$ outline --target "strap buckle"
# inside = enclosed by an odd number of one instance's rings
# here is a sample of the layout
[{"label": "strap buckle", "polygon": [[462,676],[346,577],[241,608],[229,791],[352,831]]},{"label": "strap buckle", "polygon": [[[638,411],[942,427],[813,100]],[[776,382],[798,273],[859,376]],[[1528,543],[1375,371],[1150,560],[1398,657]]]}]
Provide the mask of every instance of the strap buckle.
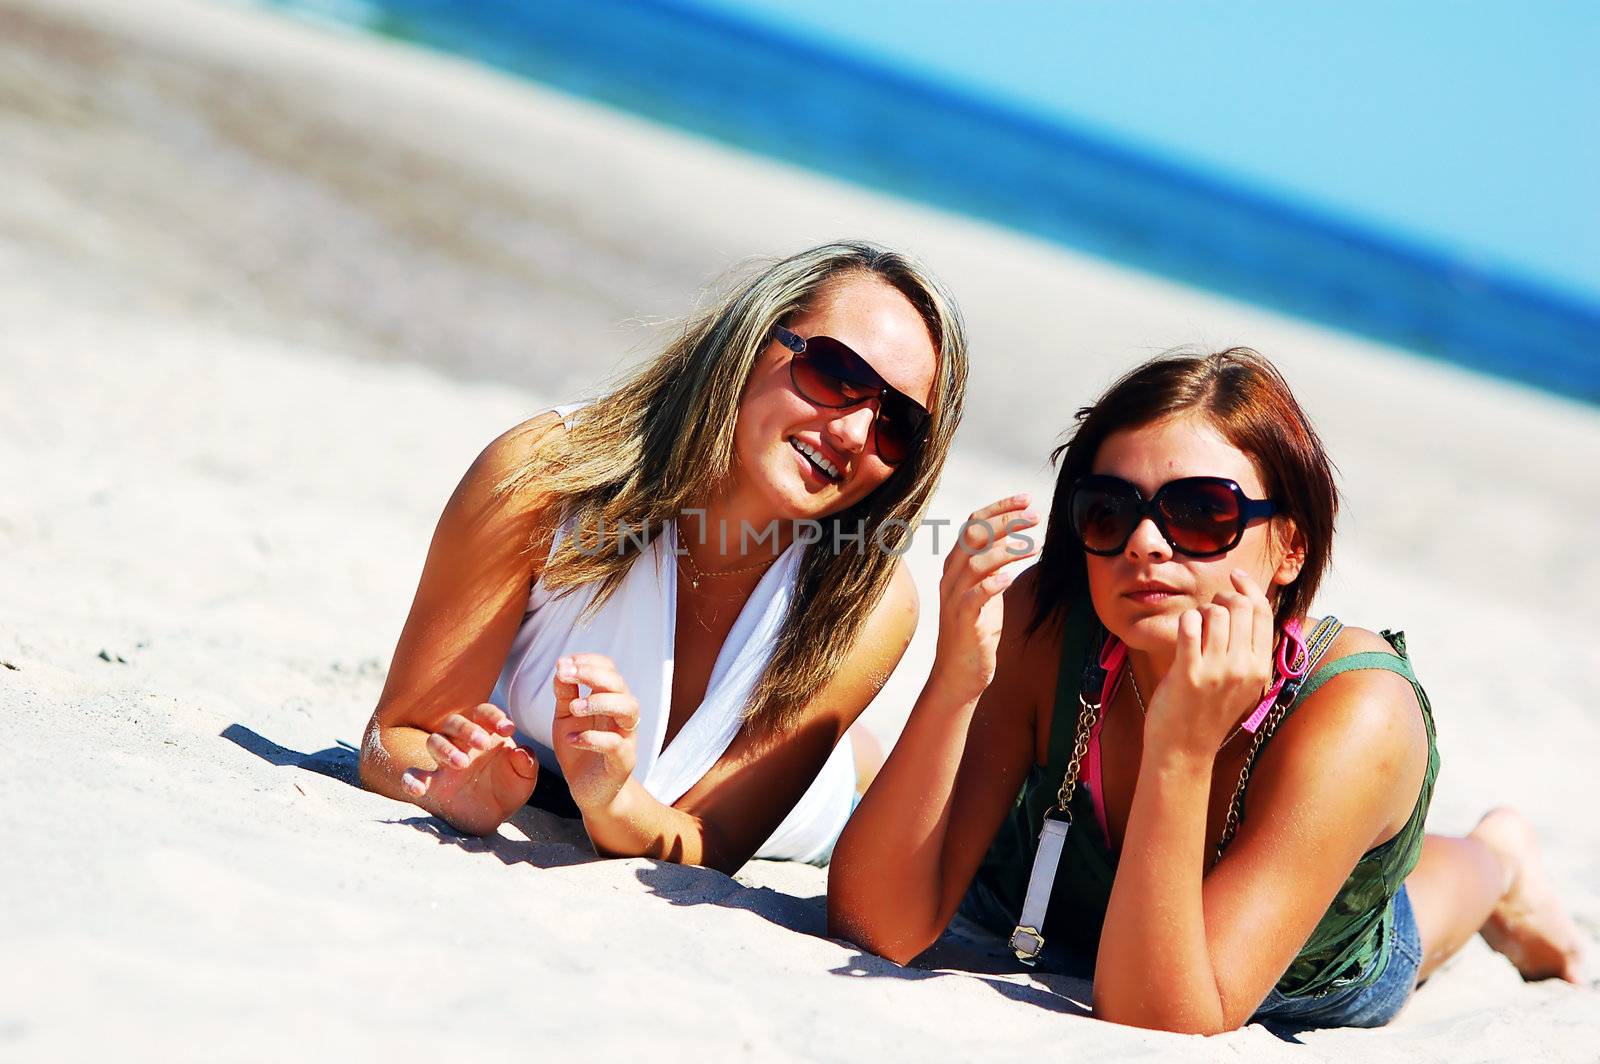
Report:
[{"label": "strap buckle", "polygon": [[1035,964],[1044,947],[1045,939],[1038,929],[1030,926],[1018,925],[1014,930],[1008,942],[1018,961],[1031,967]]}]

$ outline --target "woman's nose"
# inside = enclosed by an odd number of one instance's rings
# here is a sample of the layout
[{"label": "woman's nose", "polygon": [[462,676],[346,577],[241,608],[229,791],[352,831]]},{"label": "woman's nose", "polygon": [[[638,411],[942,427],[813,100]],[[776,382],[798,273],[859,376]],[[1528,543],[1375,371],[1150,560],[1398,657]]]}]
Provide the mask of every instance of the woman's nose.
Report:
[{"label": "woman's nose", "polygon": [[864,405],[841,413],[829,421],[825,429],[830,442],[844,452],[853,454],[864,451],[877,412],[871,405]]},{"label": "woman's nose", "polygon": [[1131,534],[1124,549],[1128,556],[1135,559],[1150,557],[1161,559],[1170,557],[1171,549],[1151,517],[1143,517]]}]

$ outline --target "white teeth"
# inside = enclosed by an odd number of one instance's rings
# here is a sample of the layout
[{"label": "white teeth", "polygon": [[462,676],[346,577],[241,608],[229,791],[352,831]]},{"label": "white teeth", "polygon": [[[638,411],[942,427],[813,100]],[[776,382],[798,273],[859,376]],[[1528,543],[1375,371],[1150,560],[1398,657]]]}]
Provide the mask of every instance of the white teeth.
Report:
[{"label": "white teeth", "polygon": [[793,439],[792,444],[803,454],[812,460],[828,474],[831,478],[838,479],[841,475],[837,467],[833,464],[818,451],[798,439]]}]

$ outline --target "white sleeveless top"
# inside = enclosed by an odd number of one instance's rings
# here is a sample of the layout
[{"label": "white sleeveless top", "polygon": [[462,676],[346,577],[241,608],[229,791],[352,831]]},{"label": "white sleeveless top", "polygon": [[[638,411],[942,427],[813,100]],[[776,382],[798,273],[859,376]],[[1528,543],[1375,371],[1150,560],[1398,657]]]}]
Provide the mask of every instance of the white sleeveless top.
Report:
[{"label": "white sleeveless top", "polygon": [[[675,528],[670,527],[641,552],[610,599],[590,619],[579,620],[595,591],[587,586],[557,598],[539,580],[531,591],[528,609],[490,699],[506,712],[545,770],[560,771],[552,750],[555,664],[561,656],[594,652],[610,657],[640,706],[635,777],[656,800],[671,806],[708,772],[730,745],[742,725],[742,713],[769,660],[792,599],[804,545],[793,543],[763,575],[734,623],[718,655],[703,700],[663,750],[671,698],[675,651],[678,575]],[[852,810],[856,775],[848,740],[839,742],[812,785],[755,856],[813,862],[827,855]]]}]

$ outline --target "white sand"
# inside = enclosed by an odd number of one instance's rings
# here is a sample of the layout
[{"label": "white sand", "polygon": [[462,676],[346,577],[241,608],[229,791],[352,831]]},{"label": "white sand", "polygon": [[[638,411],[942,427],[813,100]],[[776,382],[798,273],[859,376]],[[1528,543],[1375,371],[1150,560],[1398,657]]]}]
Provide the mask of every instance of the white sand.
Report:
[{"label": "white sand", "polygon": [[[1594,990],[1521,983],[1508,965],[1475,942],[1385,1032],[1314,1031],[1293,1049],[1258,1027],[1211,1040],[1141,1033],[1080,1018],[1081,983],[1023,976],[974,943],[945,943],[927,970],[901,969],[824,938],[821,870],[761,862],[729,877],[643,860],[596,862],[571,825],[527,811],[485,843],[350,785],[354,742],[375,698],[439,505],[475,450],[509,423],[589,387],[652,339],[634,320],[681,314],[699,283],[730,261],[854,233],[925,255],[961,295],[976,342],[972,402],[937,512],[955,519],[996,493],[1050,487],[1042,457],[1077,405],[1144,353],[1178,343],[1252,343],[1279,360],[1323,429],[1348,491],[1336,572],[1322,605],[1356,624],[1404,627],[1437,709],[1444,763],[1431,826],[1460,832],[1490,803],[1519,803],[1548,839],[1550,863],[1592,942],[1600,928],[1600,831],[1594,818],[1600,664],[1590,631],[1600,578],[1592,542],[1600,522],[1600,420],[1595,411],[1134,274],[971,222],[868,194],[426,54],[224,7],[164,0],[0,0],[0,735],[8,754],[0,788],[0,1059],[269,1059],[488,1051],[497,1058],[560,1059],[657,1047],[673,1058],[901,1059],[1096,1054],[1192,1059],[1594,1060],[1600,1009]],[[887,739],[899,727],[930,657],[936,557],[912,554],[928,612],[917,643],[869,719]]]}]

